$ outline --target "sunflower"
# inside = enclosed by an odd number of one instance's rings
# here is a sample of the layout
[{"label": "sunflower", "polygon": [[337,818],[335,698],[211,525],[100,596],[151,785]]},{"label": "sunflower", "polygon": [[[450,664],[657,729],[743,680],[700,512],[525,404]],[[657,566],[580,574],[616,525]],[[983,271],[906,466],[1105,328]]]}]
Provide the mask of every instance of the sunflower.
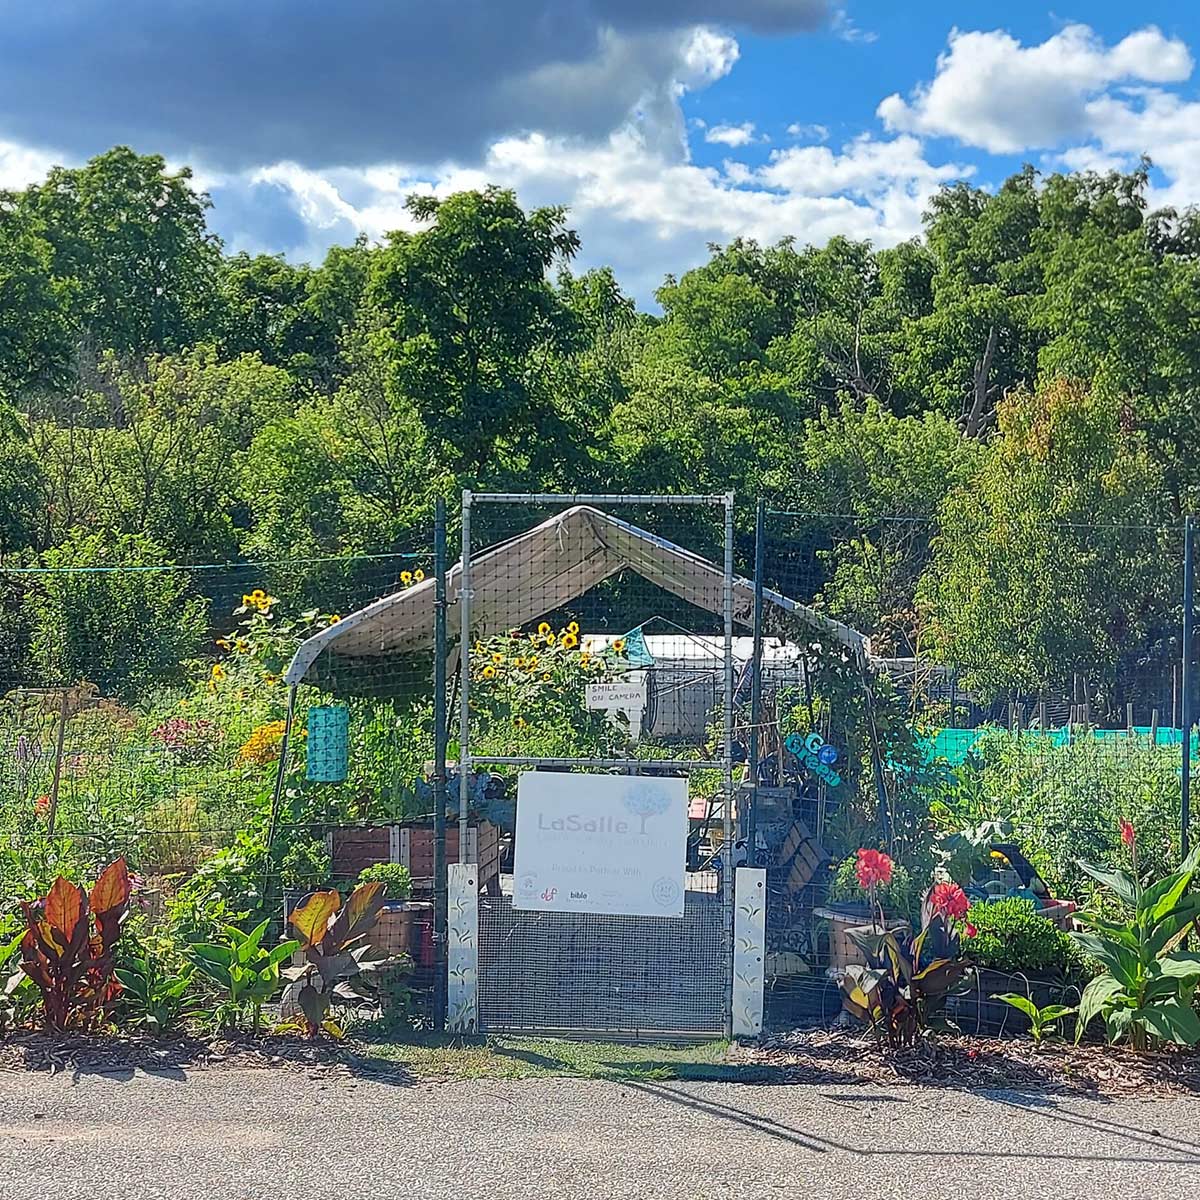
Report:
[{"label": "sunflower", "polygon": [[612,644],[612,650],[619,655],[623,654],[626,648],[626,642],[624,638],[616,638]]},{"label": "sunflower", "polygon": [[502,653],[494,652],[491,656],[491,662],[495,665],[501,665],[505,661]]},{"label": "sunflower", "polygon": [[328,621],[328,625],[333,625],[339,623],[342,619],[340,615],[335,613],[330,615]]},{"label": "sunflower", "polygon": [[585,651],[580,654],[579,663],[581,668],[586,669],[590,666],[591,660],[591,654]]},{"label": "sunflower", "polygon": [[266,594],[261,588],[255,588],[250,594],[250,600],[252,604],[258,606],[264,603],[268,599]]},{"label": "sunflower", "polygon": [[539,625],[537,631],[540,636],[545,637],[552,632],[551,626],[546,622],[542,621]]},{"label": "sunflower", "polygon": [[523,729],[528,728],[528,721],[521,716],[516,716],[514,719],[514,726],[519,729]]},{"label": "sunflower", "polygon": [[546,683],[550,682],[552,677],[549,672],[543,672],[541,676],[541,682]]},{"label": "sunflower", "polygon": [[579,624],[575,621],[571,621],[566,628],[567,632],[574,635],[578,635],[579,631]]},{"label": "sunflower", "polygon": [[561,642],[562,647],[567,650],[574,649],[578,644],[578,639],[576,634],[568,631],[562,635]]},{"label": "sunflower", "polygon": [[545,635],[544,642],[545,640],[546,645],[552,647],[556,641],[556,635],[551,631]]},{"label": "sunflower", "polygon": [[413,575],[415,582],[419,583],[424,581],[425,575],[423,569],[418,568]]},{"label": "sunflower", "polygon": [[412,573],[404,570],[400,575],[400,581],[404,587],[412,586],[413,578]]},{"label": "sunflower", "polygon": [[219,663],[214,663],[211,669],[211,677],[214,682],[221,682],[226,678],[227,674],[226,668]]},{"label": "sunflower", "polygon": [[538,658],[535,656],[530,656],[525,663],[526,667],[531,671],[536,670],[538,666]]},{"label": "sunflower", "polygon": [[496,668],[491,665],[487,665],[482,672],[482,676],[487,679],[492,679],[496,677],[497,673]]},{"label": "sunflower", "polygon": [[215,643],[217,647],[227,651],[231,649],[231,642],[226,638],[221,638],[216,639]]},{"label": "sunflower", "polygon": [[279,676],[270,672],[265,672],[262,677],[264,682],[269,686],[273,686],[279,683]]}]

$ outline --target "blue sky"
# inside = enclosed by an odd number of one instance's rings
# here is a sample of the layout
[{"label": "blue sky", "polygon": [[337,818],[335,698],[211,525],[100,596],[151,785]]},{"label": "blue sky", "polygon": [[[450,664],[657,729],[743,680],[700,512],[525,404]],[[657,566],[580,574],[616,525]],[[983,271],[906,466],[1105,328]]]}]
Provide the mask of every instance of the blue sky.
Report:
[{"label": "blue sky", "polygon": [[612,264],[626,288],[648,305],[661,279],[705,260],[707,244],[739,236],[821,243],[838,233],[887,245],[919,233],[921,213],[936,187],[962,177],[991,188],[1027,160],[1042,170],[1128,168],[1145,152],[1155,160],[1153,203],[1180,206],[1200,202],[1200,99],[1193,56],[1200,53],[1200,8],[1151,0],[1134,6],[1101,0],[1057,10],[1032,2],[833,0],[465,0],[433,5],[415,0],[205,0],[64,1],[45,6],[2,0],[7,33],[0,47],[0,186],[21,186],[56,162],[77,163],[119,141],[191,166],[213,199],[212,224],[231,248],[316,260],[331,244],[408,225],[402,201],[413,189],[444,193],[490,182],[514,187],[525,204],[565,204],[584,241],[580,265]]}]

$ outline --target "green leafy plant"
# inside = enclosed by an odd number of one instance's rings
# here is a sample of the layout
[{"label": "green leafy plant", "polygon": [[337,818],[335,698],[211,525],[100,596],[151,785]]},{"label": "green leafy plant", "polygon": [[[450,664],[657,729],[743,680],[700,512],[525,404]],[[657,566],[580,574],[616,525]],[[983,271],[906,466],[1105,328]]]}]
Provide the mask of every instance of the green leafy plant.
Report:
[{"label": "green leafy plant", "polygon": [[115,972],[122,988],[118,1007],[128,1018],[131,1025],[156,1033],[162,1033],[200,1010],[201,1000],[194,990],[194,966],[188,962],[178,962],[148,946],[139,946],[136,953],[126,956]]},{"label": "green leafy plant", "polygon": [[262,1006],[273,998],[280,986],[280,966],[301,946],[297,940],[288,940],[268,951],[260,945],[270,923],[266,919],[248,933],[231,925],[224,928],[222,941],[198,943],[189,948],[196,970],[227,993],[229,1008],[218,1013],[218,1024],[232,1023],[248,1007],[252,1016],[252,1030],[257,1033],[260,1028]]},{"label": "green leafy plant", "polygon": [[379,863],[363,868],[358,877],[358,884],[382,882],[384,886],[384,900],[395,901],[407,900],[412,895],[412,879],[408,868],[400,863]]},{"label": "green leafy plant", "polygon": [[972,904],[966,920],[977,930],[970,947],[970,956],[976,965],[1009,974],[1024,973],[1042,975],[1056,973],[1066,974],[1079,970],[1081,956],[1070,936],[1038,913],[1035,902],[1021,897],[1008,897],[994,902]]},{"label": "green leafy plant", "polygon": [[1122,838],[1133,854],[1132,875],[1120,870],[1109,871],[1082,861],[1079,867],[1115,896],[1125,915],[1119,920],[1088,913],[1082,918],[1093,930],[1072,935],[1081,948],[1104,966],[1105,970],[1089,982],[1081,997],[1076,1034],[1077,1043],[1094,1017],[1103,1016],[1109,1042],[1128,1040],[1136,1049],[1144,1049],[1152,1038],[1191,1046],[1200,1043],[1200,1021],[1193,1008],[1193,997],[1200,974],[1200,954],[1180,949],[1181,942],[1200,914],[1200,894],[1189,891],[1200,862],[1200,846],[1194,850],[1180,868],[1147,887],[1138,878],[1134,827],[1122,820]]},{"label": "green leafy plant", "polygon": [[294,892],[307,892],[321,887],[327,883],[332,872],[332,858],[324,842],[315,839],[299,841],[290,846],[284,855],[280,867],[281,881],[285,889]]},{"label": "green leafy plant", "polygon": [[969,825],[940,837],[937,842],[937,850],[942,859],[942,866],[951,879],[964,886],[978,873],[989,864],[989,851],[993,843],[1009,841],[1013,831],[1011,822],[1004,820],[988,820],[976,825]]},{"label": "green leafy plant", "polygon": [[1054,1004],[1038,1007],[1031,998],[1014,993],[993,994],[991,998],[1002,1001],[1026,1015],[1030,1021],[1030,1032],[1036,1046],[1040,1046],[1044,1039],[1057,1033],[1059,1024],[1063,1018],[1077,1011],[1075,1007]]},{"label": "green leafy plant", "polygon": [[117,859],[100,875],[90,893],[60,875],[42,901],[21,903],[27,926],[21,941],[21,967],[42,993],[44,1021],[49,1029],[95,1028],[108,1013],[121,988],[114,975],[113,953],[128,906],[131,889],[129,874],[124,859]]},{"label": "green leafy plant", "polygon": [[387,961],[365,938],[375,924],[384,900],[384,882],[376,881],[358,885],[342,906],[340,893],[329,891],[315,893],[290,914],[289,921],[299,935],[306,960],[304,966],[288,971],[291,981],[285,999],[285,1010],[294,1004],[302,1016],[301,1027],[312,1038],[323,1030],[336,1037],[343,1037],[343,1029],[329,1017],[334,998],[350,1001],[364,997],[363,976],[376,970]]}]

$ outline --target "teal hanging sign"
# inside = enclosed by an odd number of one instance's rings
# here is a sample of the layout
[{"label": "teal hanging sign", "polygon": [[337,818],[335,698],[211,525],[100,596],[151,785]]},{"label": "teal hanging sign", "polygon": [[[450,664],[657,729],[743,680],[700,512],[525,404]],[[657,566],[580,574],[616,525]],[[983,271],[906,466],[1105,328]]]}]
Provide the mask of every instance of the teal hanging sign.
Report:
[{"label": "teal hanging sign", "polygon": [[307,779],[316,782],[343,782],[347,778],[348,764],[349,709],[343,705],[323,705],[309,708],[307,720]]}]

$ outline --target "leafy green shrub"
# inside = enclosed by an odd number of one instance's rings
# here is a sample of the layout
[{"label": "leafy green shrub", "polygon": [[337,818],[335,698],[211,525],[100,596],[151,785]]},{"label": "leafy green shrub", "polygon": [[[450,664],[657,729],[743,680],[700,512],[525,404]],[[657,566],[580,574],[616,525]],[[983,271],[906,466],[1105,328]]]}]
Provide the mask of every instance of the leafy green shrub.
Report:
[{"label": "leafy green shrub", "polygon": [[384,896],[386,900],[400,901],[408,899],[412,892],[412,881],[410,872],[403,864],[393,863],[378,863],[363,869],[358,876],[358,883],[363,884],[377,881],[384,883]]},{"label": "leafy green shrub", "polygon": [[1024,973],[1038,975],[1076,970],[1079,963],[1079,954],[1069,936],[1039,914],[1033,900],[1012,897],[989,903],[975,903],[969,911],[968,920],[978,931],[969,948],[970,956],[978,966],[1011,974]]},{"label": "leafy green shrub", "polygon": [[290,846],[284,855],[281,864],[281,880],[284,888],[290,891],[312,891],[328,883],[332,870],[332,858],[324,842],[313,839],[299,841]]},{"label": "leafy green shrub", "polygon": [[[920,900],[910,874],[902,865],[893,863],[891,882],[878,885],[877,896],[886,913],[911,919],[916,915]],[[856,873],[856,859],[851,855],[838,866],[829,890],[829,899],[833,902],[866,902],[866,895],[859,885]]]}]

